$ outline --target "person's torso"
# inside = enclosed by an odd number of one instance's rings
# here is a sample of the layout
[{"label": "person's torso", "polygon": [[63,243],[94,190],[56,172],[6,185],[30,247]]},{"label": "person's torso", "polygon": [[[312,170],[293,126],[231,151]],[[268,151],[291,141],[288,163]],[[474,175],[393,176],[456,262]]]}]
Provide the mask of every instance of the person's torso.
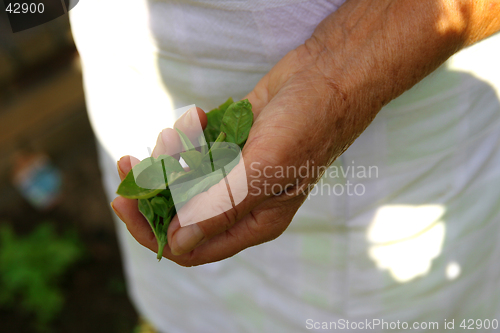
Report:
[{"label": "person's torso", "polygon": [[[499,166],[500,72],[495,51],[500,43],[498,35],[453,56],[445,65],[383,109],[368,128],[333,166],[334,174],[324,181],[327,195],[310,195],[285,233],[276,240],[244,251],[231,259],[187,270],[171,263],[157,263],[152,252],[143,248],[119,225],[131,291],[139,309],[161,328],[175,332],[304,331],[306,319],[332,321],[342,318],[358,320],[375,317],[396,320],[439,319],[498,314],[498,295],[484,290],[498,290],[499,271],[494,264],[500,255],[498,245],[500,196],[496,185],[500,179]],[[207,110],[223,102],[227,97],[242,98],[281,57],[308,38],[318,23],[340,5],[342,1],[148,1],[137,2],[101,1],[97,4],[89,0],[81,2],[71,13],[74,35],[82,57],[89,115],[103,149],[105,177],[114,177],[115,160],[125,154],[144,155],[162,128],[172,126],[177,116],[172,110],[193,103]],[[113,196],[118,180],[114,178],[106,184],[109,195]],[[472,292],[479,273],[484,287]],[[347,194],[348,181],[360,194]],[[415,307],[426,309],[416,316]]]}]

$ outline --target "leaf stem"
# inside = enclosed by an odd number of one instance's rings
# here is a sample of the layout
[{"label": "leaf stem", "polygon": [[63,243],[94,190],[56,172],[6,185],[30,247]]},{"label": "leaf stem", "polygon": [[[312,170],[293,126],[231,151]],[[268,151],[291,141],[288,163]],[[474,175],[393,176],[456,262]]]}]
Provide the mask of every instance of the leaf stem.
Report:
[{"label": "leaf stem", "polygon": [[158,247],[157,258],[159,262],[162,258],[163,251],[167,243],[166,241],[161,241],[158,239],[157,238],[158,243]]},{"label": "leaf stem", "polygon": [[208,151],[207,154],[209,154],[211,164],[212,168],[212,172],[215,170],[212,156],[212,150],[216,145],[216,143],[222,142],[224,141],[226,137],[226,133],[222,132],[220,132],[220,133]]},{"label": "leaf stem", "polygon": [[224,141],[226,137],[226,133],[222,132],[221,132],[217,138],[214,143],[221,142],[223,142]]}]

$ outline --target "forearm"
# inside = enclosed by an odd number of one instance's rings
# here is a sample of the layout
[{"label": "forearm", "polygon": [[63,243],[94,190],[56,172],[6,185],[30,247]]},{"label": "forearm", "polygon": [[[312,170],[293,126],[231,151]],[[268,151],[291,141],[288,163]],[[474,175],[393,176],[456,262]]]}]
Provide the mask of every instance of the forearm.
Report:
[{"label": "forearm", "polygon": [[306,47],[316,60],[317,66],[326,76],[333,95],[337,100],[333,104],[356,116],[357,119],[345,119],[347,126],[364,127],[364,125],[353,123],[361,121],[358,116],[369,122],[382,107],[418,82],[438,67],[454,53],[500,30],[500,0],[470,1],[418,0],[393,1],[387,0],[348,0],[339,10],[328,17],[318,26],[313,35],[306,43]]}]

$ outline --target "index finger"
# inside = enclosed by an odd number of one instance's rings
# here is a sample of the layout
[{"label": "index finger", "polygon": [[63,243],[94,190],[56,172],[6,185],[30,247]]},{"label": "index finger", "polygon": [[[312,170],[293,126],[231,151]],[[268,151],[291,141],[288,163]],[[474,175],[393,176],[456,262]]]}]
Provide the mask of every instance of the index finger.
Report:
[{"label": "index finger", "polygon": [[[174,127],[180,130],[187,135],[195,146],[198,146],[197,138],[203,135],[203,130],[207,124],[207,117],[204,111],[198,107],[194,107],[189,109],[175,122]],[[171,128],[166,128],[160,132],[154,149],[153,150],[152,156],[156,158],[157,157],[164,154],[176,157],[178,160],[178,155],[183,149],[181,141],[177,132]]]},{"label": "index finger", "polygon": [[203,130],[207,125],[207,117],[205,113],[201,108],[197,107],[193,107],[189,109],[175,122],[174,127],[175,128],[180,130],[189,137],[193,144],[196,146],[198,145],[197,139],[201,136],[203,136]]}]

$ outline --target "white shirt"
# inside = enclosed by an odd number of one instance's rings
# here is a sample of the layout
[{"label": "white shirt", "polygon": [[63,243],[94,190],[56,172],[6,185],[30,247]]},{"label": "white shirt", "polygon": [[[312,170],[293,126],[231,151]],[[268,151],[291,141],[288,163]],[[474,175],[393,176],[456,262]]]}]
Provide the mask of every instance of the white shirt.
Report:
[{"label": "white shirt", "polygon": [[[500,319],[500,149],[500,68],[497,64],[500,36],[496,35],[455,55],[440,68],[382,110],[368,128],[336,162],[299,211],[285,233],[274,241],[247,249],[230,259],[193,268],[184,268],[166,260],[157,263],[155,254],[137,243],[120,221],[117,225],[130,294],[139,311],[162,332],[303,332],[323,322],[341,324],[342,319],[357,323],[377,320],[389,322],[438,322],[442,331],[445,321],[455,320],[456,329],[464,319]],[[88,0],[80,2],[70,13],[73,32],[82,60],[88,111],[99,145],[104,182],[110,201],[119,183],[115,161],[128,154],[143,158],[154,145],[161,129],[172,126],[178,115],[172,110],[192,103],[208,111],[230,97],[241,99],[278,60],[307,39],[319,22],[339,7],[343,1],[308,0],[232,1],[146,1]]]}]

